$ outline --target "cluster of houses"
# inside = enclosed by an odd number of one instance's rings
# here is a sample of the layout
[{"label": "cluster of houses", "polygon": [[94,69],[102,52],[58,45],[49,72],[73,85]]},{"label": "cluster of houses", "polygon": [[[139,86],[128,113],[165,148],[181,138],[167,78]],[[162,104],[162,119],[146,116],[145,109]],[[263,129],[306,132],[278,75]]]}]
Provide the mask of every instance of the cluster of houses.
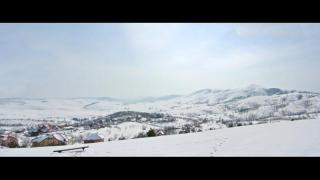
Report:
[{"label": "cluster of houses", "polygon": [[[27,130],[24,134],[28,140],[27,141],[27,147],[32,147],[53,146],[57,146],[62,145],[73,144],[75,141],[81,143],[91,143],[104,142],[105,140],[103,136],[96,132],[94,133],[87,133],[83,135],[76,137],[71,137],[67,135],[66,130],[71,130],[72,132],[75,128],[72,126],[63,126],[63,127],[47,124],[39,125],[27,128]],[[12,148],[21,147],[26,147],[20,144],[18,137],[16,133],[8,131],[0,132],[0,146]],[[160,136],[168,134],[176,134],[175,132],[169,133],[169,131],[175,131],[180,130],[179,133],[188,133],[193,128],[189,127],[185,129],[174,128],[172,129],[154,129],[154,136]],[[59,131],[63,129],[65,131]],[[146,135],[140,137],[146,137]],[[21,141],[21,137],[19,135],[20,139]]]},{"label": "cluster of houses", "polygon": [[33,136],[37,136],[41,134],[53,132],[57,131],[61,129],[62,128],[56,125],[48,124],[40,124],[35,126],[29,127],[28,126],[26,133],[25,131],[25,135],[33,137]]},{"label": "cluster of houses", "polygon": [[100,128],[105,127],[104,121],[102,119],[93,122],[87,121],[78,124],[72,124],[72,126],[65,123],[57,124],[53,124],[47,123],[43,124],[39,124],[24,128],[22,132],[10,131],[5,131],[0,129],[0,148],[7,147],[11,148],[24,147],[33,147],[50,146],[54,146],[72,144],[76,142],[83,143],[88,143],[103,142],[105,138],[97,133],[90,133],[76,137],[72,137],[68,136],[69,132],[72,132],[82,128],[85,130],[96,129]]},{"label": "cluster of houses", "polygon": [[[132,116],[136,118],[163,118],[166,116],[161,116],[157,114],[140,113],[132,112],[119,112],[107,117],[111,119],[97,119],[93,121],[86,121],[76,122],[79,124],[72,124],[72,126],[65,124],[39,124],[31,127],[27,127],[23,132],[19,133],[9,132],[10,131],[0,133],[0,146],[13,148],[16,147],[32,147],[51,146],[55,146],[71,144],[78,143],[92,143],[103,142],[105,141],[104,137],[97,133],[89,133],[72,137],[68,136],[69,132],[76,130],[85,129],[83,130],[97,129],[105,127],[108,122],[112,121],[116,118],[120,117],[125,119]],[[149,134],[155,136],[159,136],[173,134],[178,134],[194,132],[199,132],[201,129],[198,127],[191,125],[186,125],[180,128],[166,128],[154,129],[154,132]],[[145,137],[149,135],[144,133],[141,137]],[[23,139],[27,139],[25,143]]]},{"label": "cluster of houses", "polygon": [[[45,134],[32,139],[32,147],[51,146],[67,145],[69,140],[71,139],[71,138],[64,134],[60,133],[55,133],[53,134]],[[104,142],[104,137],[97,133],[90,133],[85,136],[82,139],[84,143],[91,143]]]},{"label": "cluster of houses", "polygon": [[72,126],[68,126],[64,124],[60,125],[44,124],[40,124],[35,126],[29,127],[27,128],[24,134],[31,137],[38,136],[42,134],[55,132],[60,130],[64,130],[66,131],[70,130],[72,131],[76,129]]},{"label": "cluster of houses", "polygon": [[[72,138],[65,133],[67,131],[74,131],[76,127],[64,125],[39,124],[35,126],[29,127],[22,134],[11,131],[4,130],[0,130],[0,148],[6,147],[10,148],[25,147],[20,139],[27,139],[27,147],[32,146],[30,147],[52,146],[56,146],[63,145],[72,144]],[[103,136],[102,136],[97,133],[89,133],[79,137],[81,137],[81,143],[88,143],[103,142],[104,140]]]}]

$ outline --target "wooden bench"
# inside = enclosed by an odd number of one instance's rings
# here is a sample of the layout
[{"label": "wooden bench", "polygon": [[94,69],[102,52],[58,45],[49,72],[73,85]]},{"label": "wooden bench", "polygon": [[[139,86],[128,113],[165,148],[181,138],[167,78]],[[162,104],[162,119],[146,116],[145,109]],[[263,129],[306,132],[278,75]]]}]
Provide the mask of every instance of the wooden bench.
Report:
[{"label": "wooden bench", "polygon": [[67,151],[71,150],[82,149],[84,152],[85,148],[89,148],[89,146],[84,146],[82,147],[72,148],[59,150],[55,150],[52,152],[56,152],[61,153],[63,151]]}]

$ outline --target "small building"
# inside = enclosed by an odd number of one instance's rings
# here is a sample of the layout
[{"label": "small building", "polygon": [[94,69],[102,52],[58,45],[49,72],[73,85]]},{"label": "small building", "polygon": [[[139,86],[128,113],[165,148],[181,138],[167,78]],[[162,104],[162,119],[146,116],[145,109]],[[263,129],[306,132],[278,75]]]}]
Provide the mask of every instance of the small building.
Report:
[{"label": "small building", "polygon": [[67,126],[68,125],[64,123],[61,123],[57,124],[58,129],[59,128],[63,128]]},{"label": "small building", "polygon": [[25,128],[15,128],[13,131],[16,133],[23,133],[25,130]]},{"label": "small building", "polygon": [[31,140],[32,144],[32,147],[51,146],[67,145],[68,139],[65,135],[58,133],[55,134],[46,134],[35,138]]},{"label": "small building", "polygon": [[37,136],[41,134],[53,132],[57,130],[55,126],[50,124],[40,124],[35,126],[29,127],[27,128],[27,132],[26,134],[30,136]]},{"label": "small building", "polygon": [[50,124],[41,124],[38,126],[41,133],[46,133],[54,131],[53,126]]},{"label": "small building", "polygon": [[40,134],[40,130],[36,125],[35,127],[31,127],[27,128],[27,134],[30,136],[38,136]]},{"label": "small building", "polygon": [[0,146],[8,147],[10,148],[14,148],[19,147],[18,139],[15,133],[11,132],[7,132],[5,133],[0,135]]},{"label": "small building", "polygon": [[66,130],[74,130],[74,127],[72,126],[67,126],[62,129]]},{"label": "small building", "polygon": [[156,135],[158,136],[165,135],[164,131],[160,129],[158,130],[156,130]]},{"label": "small building", "polygon": [[100,135],[97,133],[92,133],[90,134],[89,134],[83,138],[85,144],[86,143],[93,143],[100,142],[104,142],[104,138]]}]

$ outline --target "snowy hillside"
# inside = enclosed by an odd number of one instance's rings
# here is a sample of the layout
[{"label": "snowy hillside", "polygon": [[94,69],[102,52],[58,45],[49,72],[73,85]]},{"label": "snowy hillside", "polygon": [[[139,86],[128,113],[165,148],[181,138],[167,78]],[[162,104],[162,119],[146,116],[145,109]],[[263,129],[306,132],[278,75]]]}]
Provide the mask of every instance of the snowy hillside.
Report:
[{"label": "snowy hillside", "polygon": [[80,145],[52,147],[25,148],[7,149],[0,149],[0,156],[320,156],[320,145],[319,141],[320,137],[320,119],[312,120],[290,121],[277,122],[266,124],[223,129],[214,131],[209,131],[196,133],[166,136],[136,139],[89,144],[89,148],[84,151],[80,150],[76,150],[59,153],[53,151],[55,150],[76,147],[80,147]]},{"label": "snowy hillside", "polygon": [[23,147],[30,147],[32,139],[37,136],[49,133],[61,133],[71,137],[72,140],[65,144],[71,144],[83,142],[82,138],[88,134],[97,132],[103,136],[105,141],[109,141],[136,138],[142,136],[143,138],[150,129],[161,130],[166,135],[178,134],[205,131],[237,126],[250,125],[272,122],[280,120],[294,120],[313,119],[317,118],[320,112],[320,94],[318,93],[293,90],[285,90],[277,88],[266,88],[256,85],[252,85],[244,88],[220,90],[204,89],[185,95],[173,95],[155,98],[146,98],[133,101],[128,101],[106,97],[92,97],[56,99],[0,98],[0,134],[6,130],[12,131],[16,133],[19,139],[24,139]]},{"label": "snowy hillside", "polygon": [[217,119],[217,115],[221,116],[225,119],[230,119],[230,116],[235,116],[249,112],[260,114],[262,112],[261,118],[268,116],[272,113],[275,113],[271,116],[280,116],[318,113],[320,105],[320,93],[306,92],[291,90],[283,90],[276,88],[264,88],[256,85],[252,85],[245,88],[239,89],[216,90],[206,89],[200,90],[190,94],[180,96],[176,95],[167,96],[156,98],[148,98],[130,101],[108,98],[79,98],[57,99],[32,99],[10,98],[0,98],[0,120],[13,120],[17,119],[32,120],[39,120],[43,119],[50,120],[68,120],[74,117],[90,117],[108,115],[120,111],[126,111],[159,112],[177,115],[191,116],[196,115],[205,115]]}]

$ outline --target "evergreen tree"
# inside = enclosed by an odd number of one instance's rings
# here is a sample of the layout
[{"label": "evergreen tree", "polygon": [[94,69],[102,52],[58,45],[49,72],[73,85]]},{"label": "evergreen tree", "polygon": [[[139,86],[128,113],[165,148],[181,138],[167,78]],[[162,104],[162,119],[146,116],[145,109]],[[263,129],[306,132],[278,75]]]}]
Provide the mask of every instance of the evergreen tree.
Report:
[{"label": "evergreen tree", "polygon": [[153,137],[156,136],[156,133],[154,129],[150,129],[147,133],[148,138],[149,137]]}]

